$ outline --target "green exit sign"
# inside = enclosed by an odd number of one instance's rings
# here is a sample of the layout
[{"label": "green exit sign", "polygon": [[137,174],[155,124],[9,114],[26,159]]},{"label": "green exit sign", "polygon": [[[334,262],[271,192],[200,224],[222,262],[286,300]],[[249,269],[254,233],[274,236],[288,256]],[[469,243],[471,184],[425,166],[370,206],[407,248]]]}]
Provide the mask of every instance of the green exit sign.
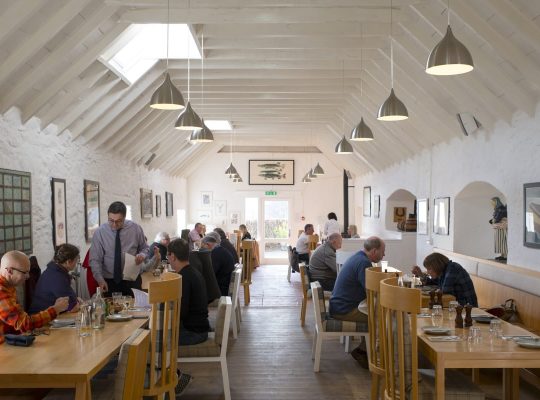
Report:
[{"label": "green exit sign", "polygon": [[265,191],[265,195],[268,196],[277,196],[277,191]]}]

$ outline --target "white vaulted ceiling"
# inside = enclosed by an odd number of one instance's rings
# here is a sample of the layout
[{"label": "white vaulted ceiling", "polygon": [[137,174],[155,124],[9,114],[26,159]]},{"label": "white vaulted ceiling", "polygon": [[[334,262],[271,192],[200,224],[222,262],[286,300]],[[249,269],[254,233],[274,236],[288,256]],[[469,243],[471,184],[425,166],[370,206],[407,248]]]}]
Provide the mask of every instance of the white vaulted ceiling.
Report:
[{"label": "white vaulted ceiling", "polygon": [[[423,72],[429,52],[447,30],[446,0],[393,0],[394,73],[396,94],[408,107],[410,118],[402,122],[378,122],[374,116],[390,90],[390,0],[171,0],[170,22],[191,24],[200,42],[204,34],[204,109],[202,103],[200,60],[191,61],[191,101],[195,110],[206,119],[229,119],[235,127],[236,144],[248,146],[316,146],[336,163],[358,173],[379,170],[407,158],[432,145],[463,136],[455,114],[469,111],[488,129],[500,120],[510,123],[514,111],[533,113],[540,96],[540,0],[455,0],[450,2],[452,28],[456,37],[466,45],[474,58],[474,72],[454,77],[433,77]],[[151,151],[157,155],[150,165],[181,176],[186,165],[202,162],[229,142],[229,133],[214,131],[215,143],[191,145],[185,140],[188,134],[172,129],[178,112],[150,110],[148,104],[151,94],[162,82],[166,62],[161,61],[130,87],[98,60],[104,49],[123,40],[122,34],[131,23],[167,23],[167,0],[0,0],[0,114],[18,106],[24,122],[37,116],[44,130],[50,123],[58,126],[58,132],[102,151],[111,151],[130,161],[139,162]],[[333,155],[335,145],[343,134],[347,135],[362,116],[374,132],[375,141],[354,144],[354,155],[339,157]],[[171,79],[187,97],[187,60],[170,61]]]}]

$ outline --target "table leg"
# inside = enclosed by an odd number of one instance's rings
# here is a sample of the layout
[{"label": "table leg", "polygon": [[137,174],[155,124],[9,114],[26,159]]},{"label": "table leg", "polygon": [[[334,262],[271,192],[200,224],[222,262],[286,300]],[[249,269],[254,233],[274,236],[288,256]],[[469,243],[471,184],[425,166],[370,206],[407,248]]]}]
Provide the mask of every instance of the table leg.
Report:
[{"label": "table leg", "polygon": [[436,370],[436,399],[439,400],[444,400],[445,396],[445,370],[441,365],[437,365]]},{"label": "table leg", "polygon": [[81,382],[77,382],[75,388],[75,400],[90,400],[92,399],[91,390],[91,385],[89,380],[86,380]]},{"label": "table leg", "polygon": [[512,369],[508,368],[503,370],[503,400],[515,400],[519,399],[519,369]]},{"label": "table leg", "polygon": [[476,384],[479,384],[480,382],[480,370],[477,368],[473,368],[472,371],[472,382]]}]

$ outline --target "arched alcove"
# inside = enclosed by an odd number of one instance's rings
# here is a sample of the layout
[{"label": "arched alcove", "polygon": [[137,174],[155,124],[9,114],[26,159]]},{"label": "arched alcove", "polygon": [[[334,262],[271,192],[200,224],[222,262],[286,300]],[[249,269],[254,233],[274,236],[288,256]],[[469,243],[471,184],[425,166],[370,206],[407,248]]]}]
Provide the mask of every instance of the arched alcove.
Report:
[{"label": "arched alcove", "polygon": [[454,251],[460,253],[482,258],[491,259],[495,258],[494,247],[494,230],[492,226],[489,222],[493,215],[493,208],[491,204],[491,198],[496,196],[500,198],[503,203],[506,204],[506,198],[502,192],[488,182],[477,181],[468,184],[456,195],[454,207]]},{"label": "arched alcove", "polygon": [[398,231],[397,226],[397,222],[394,222],[394,211],[395,207],[405,207],[406,209],[405,218],[407,218],[409,214],[415,213],[415,206],[416,196],[407,190],[403,189],[398,189],[389,196],[386,201],[385,224],[386,230],[393,231]]}]

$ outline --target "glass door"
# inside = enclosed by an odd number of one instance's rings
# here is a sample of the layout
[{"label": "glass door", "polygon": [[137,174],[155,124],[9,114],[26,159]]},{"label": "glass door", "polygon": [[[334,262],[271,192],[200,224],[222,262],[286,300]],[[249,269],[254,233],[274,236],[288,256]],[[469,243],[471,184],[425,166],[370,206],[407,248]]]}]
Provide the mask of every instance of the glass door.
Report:
[{"label": "glass door", "polygon": [[264,254],[262,255],[267,263],[269,259],[281,262],[288,259],[287,248],[289,241],[290,234],[289,221],[289,200],[283,199],[275,199],[271,200],[263,199],[263,223],[260,248]]}]

